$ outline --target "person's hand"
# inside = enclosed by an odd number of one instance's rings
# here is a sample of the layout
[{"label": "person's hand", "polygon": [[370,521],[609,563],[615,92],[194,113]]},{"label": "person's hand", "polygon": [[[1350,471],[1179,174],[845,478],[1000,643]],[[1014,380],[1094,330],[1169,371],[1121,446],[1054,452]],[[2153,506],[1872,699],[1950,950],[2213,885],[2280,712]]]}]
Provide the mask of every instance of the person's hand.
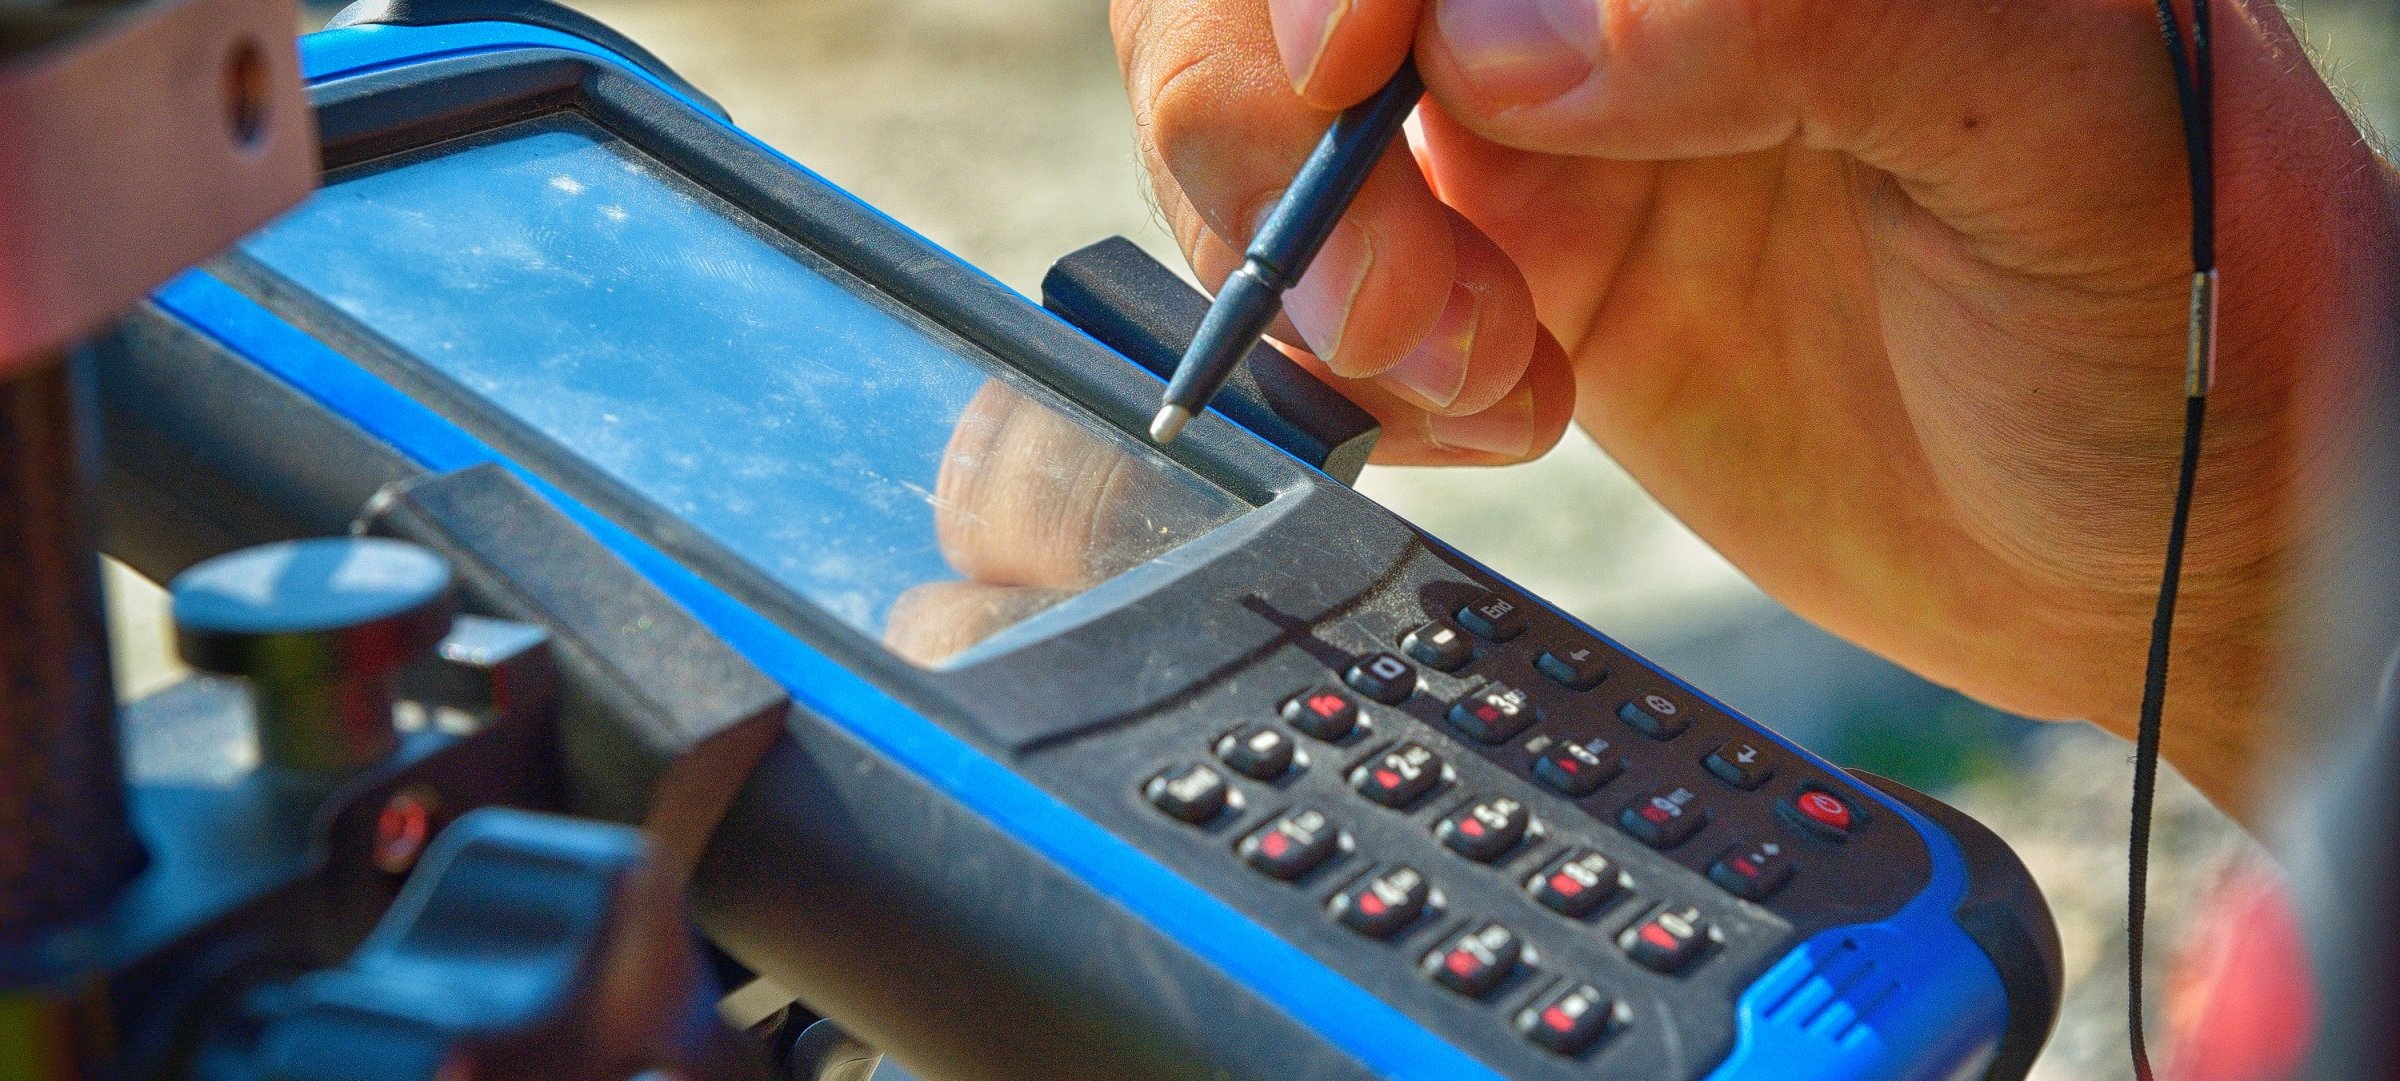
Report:
[{"label": "person's hand", "polygon": [[[1369,96],[1412,50],[1429,87],[1410,154],[1389,155],[1288,305],[1281,338],[1383,421],[1385,462],[1500,462],[1541,454],[1568,410],[1640,483],[1774,596],[1829,629],[1987,702],[2041,718],[2089,717],[2124,733],[2133,725],[2180,438],[2190,231],[2184,150],[2167,61],[2150,0],[1114,0],[1115,36],[1158,201],[1200,277],[1213,285],[1236,265],[1251,228],[1338,109]],[[2269,700],[2284,569],[2328,442],[2322,415],[2347,397],[2394,239],[2392,185],[2267,0],[2217,2],[2224,342],[2180,615],[2167,752],[2190,777],[2239,814],[2252,759],[2277,739]]]}]

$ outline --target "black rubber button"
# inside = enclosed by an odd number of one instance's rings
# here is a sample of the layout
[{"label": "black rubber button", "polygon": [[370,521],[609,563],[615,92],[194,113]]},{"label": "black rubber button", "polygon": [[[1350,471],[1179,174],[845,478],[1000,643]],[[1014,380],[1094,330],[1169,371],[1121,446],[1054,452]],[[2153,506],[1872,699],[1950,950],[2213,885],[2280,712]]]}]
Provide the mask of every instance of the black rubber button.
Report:
[{"label": "black rubber button", "polygon": [[1409,632],[1403,639],[1401,644],[1404,652],[1427,666],[1443,672],[1456,672],[1474,659],[1475,648],[1471,640],[1456,628],[1444,622],[1434,621],[1422,625]]},{"label": "black rubber button", "polygon": [[1769,841],[1757,843],[1738,843],[1711,865],[1707,873],[1712,882],[1738,897],[1755,901],[1771,896],[1788,882],[1795,872],[1794,860],[1786,845]]},{"label": "black rubber button", "polygon": [[1627,724],[1653,739],[1662,741],[1671,740],[1688,729],[1689,722],[1685,712],[1673,701],[1662,696],[1653,694],[1623,704],[1618,711],[1619,718]]},{"label": "black rubber button", "polygon": [[1539,710],[1522,691],[1494,681],[1481,687],[1453,705],[1448,714],[1450,724],[1483,744],[1497,744],[1511,739],[1536,722],[1540,716]]},{"label": "black rubber button", "polygon": [[1402,744],[1357,766],[1352,772],[1350,782],[1356,790],[1373,802],[1395,809],[1404,809],[1420,800],[1440,783],[1443,763],[1435,753],[1419,744],[1411,742]]},{"label": "black rubber button", "polygon": [[1623,759],[1607,757],[1611,746],[1606,739],[1593,738],[1583,741],[1560,741],[1547,748],[1535,762],[1532,772],[1543,784],[1567,796],[1578,798],[1598,790],[1623,772]]},{"label": "black rubber button", "polygon": [[1360,659],[1347,670],[1344,677],[1349,686],[1367,697],[1389,705],[1397,705],[1407,700],[1416,690],[1418,678],[1414,667],[1398,656],[1390,653],[1374,653]]},{"label": "black rubber button", "polygon": [[1228,805],[1230,788],[1223,776],[1209,766],[1193,764],[1173,768],[1151,778],[1144,786],[1144,795],[1155,807],[1172,817],[1188,823],[1199,824],[1215,819]]},{"label": "black rubber button", "polygon": [[1570,689],[1578,691],[1590,690],[1604,682],[1609,674],[1609,668],[1605,658],[1597,648],[1586,646],[1558,647],[1540,654],[1536,660],[1536,667],[1544,676]]},{"label": "black rubber button", "polygon": [[1271,877],[1288,881],[1300,878],[1332,857],[1339,848],[1339,828],[1323,813],[1311,808],[1299,808],[1290,811],[1243,839],[1238,848],[1240,855],[1250,866]]},{"label": "black rubber button", "polygon": [[1370,876],[1333,897],[1327,906],[1340,923],[1363,935],[1379,939],[1388,938],[1416,920],[1428,907],[1431,894],[1430,884],[1421,873],[1407,866],[1393,866]]},{"label": "black rubber button", "polygon": [[1695,908],[1663,908],[1647,919],[1625,930],[1619,937],[1619,946],[1635,961],[1658,972],[1673,973],[1685,970],[1707,946],[1706,927]]},{"label": "black rubber button", "polygon": [[1567,1057],[1579,1057],[1588,1051],[1620,1021],[1620,1014],[1630,1015],[1607,996],[1589,984],[1570,983],[1561,986],[1522,1011],[1516,1021],[1519,1032],[1538,1046]]},{"label": "black rubber button", "polygon": [[1347,692],[1328,683],[1300,693],[1286,700],[1280,711],[1285,721],[1304,733],[1324,741],[1337,742],[1348,737],[1356,730],[1359,713],[1359,703]]},{"label": "black rubber button", "polygon": [[1289,772],[1295,760],[1296,748],[1293,740],[1277,728],[1264,723],[1250,725],[1221,737],[1214,751],[1229,767],[1246,776],[1260,780],[1275,780]]},{"label": "black rubber button", "polygon": [[1556,859],[1526,883],[1527,892],[1543,906],[1570,918],[1580,919],[1596,911],[1620,890],[1620,884],[1617,871],[1605,856],[1588,850],[1576,849]]},{"label": "black rubber button", "polygon": [[1455,937],[1424,960],[1424,969],[1440,984],[1469,998],[1483,998],[1500,986],[1516,968],[1523,955],[1523,944],[1515,933],[1497,923],[1485,923]]},{"label": "black rubber button", "polygon": [[1493,642],[1506,642],[1520,635],[1527,625],[1523,606],[1518,602],[1488,591],[1462,607],[1455,615],[1459,623],[1477,636]]},{"label": "black rubber button", "polygon": [[1672,849],[1687,840],[1706,824],[1706,813],[1698,806],[1694,794],[1686,788],[1675,787],[1659,790],[1636,800],[1622,809],[1618,824],[1627,832],[1655,848],[1662,850]]},{"label": "black rubber button", "polygon": [[1492,797],[1477,801],[1451,814],[1436,826],[1436,836],[1454,852],[1478,862],[1494,862],[1517,848],[1527,834],[1531,818],[1529,809],[1519,800],[1508,797]]},{"label": "black rubber button", "polygon": [[1754,789],[1773,776],[1775,769],[1773,759],[1756,742],[1749,740],[1732,740],[1718,746],[1703,762],[1708,771],[1727,784],[1743,790]]}]

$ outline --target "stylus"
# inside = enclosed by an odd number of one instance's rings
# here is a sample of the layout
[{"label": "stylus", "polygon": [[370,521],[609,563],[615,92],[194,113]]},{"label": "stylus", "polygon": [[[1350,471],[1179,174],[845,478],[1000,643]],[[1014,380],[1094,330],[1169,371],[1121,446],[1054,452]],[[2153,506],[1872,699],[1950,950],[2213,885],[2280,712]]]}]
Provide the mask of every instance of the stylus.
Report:
[{"label": "stylus", "polygon": [[1282,294],[1299,281],[1422,96],[1424,88],[1412,61],[1407,61],[1381,90],[1336,118],[1259,229],[1245,255],[1245,263],[1225,280],[1170,380],[1148,431],[1161,446],[1174,440],[1189,421],[1217,393],[1282,309]]}]

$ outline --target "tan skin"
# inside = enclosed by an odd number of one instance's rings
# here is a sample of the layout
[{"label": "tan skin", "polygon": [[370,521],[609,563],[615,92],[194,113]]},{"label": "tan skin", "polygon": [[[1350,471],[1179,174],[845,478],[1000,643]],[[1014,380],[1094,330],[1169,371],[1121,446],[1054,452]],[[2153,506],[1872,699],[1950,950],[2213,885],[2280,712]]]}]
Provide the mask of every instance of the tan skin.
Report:
[{"label": "tan skin", "polygon": [[[1411,155],[1387,157],[1276,333],[1384,422],[1383,462],[1498,465],[1539,455],[1571,419],[1771,595],[1812,620],[1935,680],[2008,710],[2132,730],[2180,434],[2189,216],[2176,106],[2150,0],[1114,0],[1113,27],[1159,202],[1203,280],[1222,281],[1254,222],[1337,109],[1366,97],[1412,49],[1429,87]],[[2370,329],[2397,240],[2394,186],[2265,0],[2217,0],[2224,341],[2177,641],[2166,755],[2208,795],[2241,817],[2267,748],[2293,745],[2297,721],[2273,709],[2287,571],[2344,441],[2342,410],[2380,339]]]}]

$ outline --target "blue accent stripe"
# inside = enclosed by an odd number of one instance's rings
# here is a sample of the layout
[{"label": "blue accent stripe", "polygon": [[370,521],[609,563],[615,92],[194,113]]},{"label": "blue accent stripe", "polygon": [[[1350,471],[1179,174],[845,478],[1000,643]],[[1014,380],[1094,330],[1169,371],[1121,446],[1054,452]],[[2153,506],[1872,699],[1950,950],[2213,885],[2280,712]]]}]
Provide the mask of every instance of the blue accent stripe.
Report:
[{"label": "blue accent stripe", "polygon": [[1935,865],[1931,884],[1893,917],[1873,924],[1828,930],[1815,936],[1770,968],[1738,1001],[1736,1045],[1709,1081],[1940,1081],[1983,1074],[2007,1023],[2007,1000],[1996,968],[1951,916],[1965,889],[1966,869],[1961,852],[1947,834],[1905,807],[1892,806],[1926,838]]},{"label": "blue accent stripe", "polygon": [[1309,955],[727,595],[676,562],[212,276],[195,270],[167,284],[153,298],[165,309],[434,472],[494,461],[516,473],[790,691],[794,699],[899,762],[1311,1028],[1379,1074],[1402,1081],[1503,1081],[1495,1072]]}]

